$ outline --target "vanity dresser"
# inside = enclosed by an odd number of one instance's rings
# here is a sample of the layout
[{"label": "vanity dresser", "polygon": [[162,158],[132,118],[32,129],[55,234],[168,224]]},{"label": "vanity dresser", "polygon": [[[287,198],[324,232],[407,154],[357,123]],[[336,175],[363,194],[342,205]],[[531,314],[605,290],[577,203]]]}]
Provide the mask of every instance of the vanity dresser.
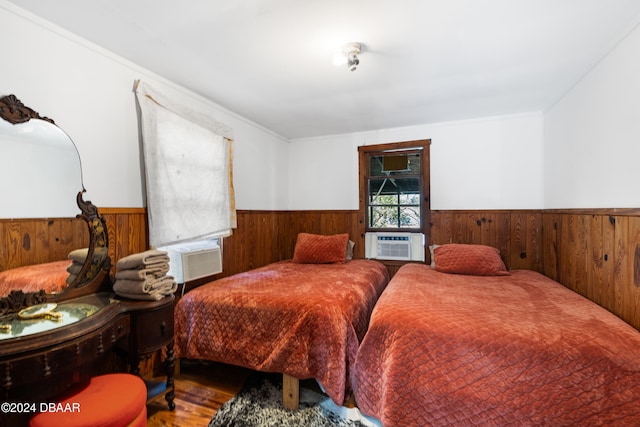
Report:
[{"label": "vanity dresser", "polygon": [[121,299],[114,294],[109,273],[112,264],[108,252],[108,234],[105,222],[94,205],[85,199],[80,157],[73,141],[54,122],[22,104],[14,95],[0,97],[0,158],[11,159],[0,167],[0,181],[7,183],[0,191],[0,348],[0,425],[23,425],[39,406],[50,402],[74,385],[100,374],[127,371],[138,374],[140,359],[164,348],[166,377],[160,390],[156,387],[150,392],[164,392],[169,410],[174,410],[173,296],[157,301],[137,301]]}]

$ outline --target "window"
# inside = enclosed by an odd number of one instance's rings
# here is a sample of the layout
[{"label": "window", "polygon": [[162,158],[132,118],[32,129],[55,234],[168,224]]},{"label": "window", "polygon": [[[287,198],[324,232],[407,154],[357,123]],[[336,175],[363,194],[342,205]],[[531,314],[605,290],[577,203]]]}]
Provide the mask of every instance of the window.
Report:
[{"label": "window", "polygon": [[401,231],[422,232],[428,221],[429,156],[429,140],[359,147],[361,187],[361,211],[364,211],[365,223],[365,231]]}]

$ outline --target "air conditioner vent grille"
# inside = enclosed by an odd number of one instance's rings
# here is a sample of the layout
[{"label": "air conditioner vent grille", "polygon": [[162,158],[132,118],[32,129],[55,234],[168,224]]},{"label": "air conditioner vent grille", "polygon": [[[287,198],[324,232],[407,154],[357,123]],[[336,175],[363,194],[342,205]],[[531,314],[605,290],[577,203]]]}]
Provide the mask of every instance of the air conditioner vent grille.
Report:
[{"label": "air conditioner vent grille", "polygon": [[393,244],[382,242],[378,242],[378,256],[382,258],[390,257],[395,258],[410,259],[410,246],[408,242],[406,242],[403,244]]},{"label": "air conditioner vent grille", "polygon": [[220,272],[222,269],[220,253],[220,249],[214,249],[203,251],[183,254],[183,264],[185,280],[190,280],[206,276]]}]

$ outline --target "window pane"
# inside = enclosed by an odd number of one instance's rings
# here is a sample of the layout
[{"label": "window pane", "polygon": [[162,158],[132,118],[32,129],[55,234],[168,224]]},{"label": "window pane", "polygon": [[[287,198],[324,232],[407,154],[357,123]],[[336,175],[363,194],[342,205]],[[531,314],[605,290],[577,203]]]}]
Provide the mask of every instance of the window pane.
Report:
[{"label": "window pane", "polygon": [[398,228],[398,211],[397,207],[393,206],[375,206],[370,208],[370,222],[369,226],[372,228]]},{"label": "window pane", "polygon": [[398,196],[396,195],[383,195],[377,196],[373,195],[370,199],[370,204],[373,205],[398,205]]},{"label": "window pane", "polygon": [[416,228],[420,226],[420,210],[418,206],[404,206],[400,208],[400,228]]},{"label": "window pane", "polygon": [[420,195],[420,182],[418,177],[411,177],[407,178],[373,178],[369,179],[369,193],[370,197],[382,195],[416,194]]},{"label": "window pane", "polygon": [[418,193],[411,193],[409,194],[402,194],[400,195],[399,204],[404,205],[419,205],[420,203],[420,194]]}]

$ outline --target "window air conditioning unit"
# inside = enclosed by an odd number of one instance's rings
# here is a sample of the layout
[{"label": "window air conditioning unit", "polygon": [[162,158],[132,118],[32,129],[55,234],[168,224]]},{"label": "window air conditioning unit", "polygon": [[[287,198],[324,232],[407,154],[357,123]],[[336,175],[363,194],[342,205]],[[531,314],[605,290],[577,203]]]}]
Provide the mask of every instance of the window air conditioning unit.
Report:
[{"label": "window air conditioning unit", "polygon": [[167,252],[170,260],[169,265],[170,266],[169,275],[173,276],[177,283],[185,283],[192,280],[216,274],[222,272],[222,251],[220,245],[220,238],[211,239],[181,243],[159,248]]},{"label": "window air conditioning unit", "polygon": [[425,235],[421,233],[383,232],[367,232],[365,235],[365,254],[366,258],[375,259],[408,261],[425,261]]}]

